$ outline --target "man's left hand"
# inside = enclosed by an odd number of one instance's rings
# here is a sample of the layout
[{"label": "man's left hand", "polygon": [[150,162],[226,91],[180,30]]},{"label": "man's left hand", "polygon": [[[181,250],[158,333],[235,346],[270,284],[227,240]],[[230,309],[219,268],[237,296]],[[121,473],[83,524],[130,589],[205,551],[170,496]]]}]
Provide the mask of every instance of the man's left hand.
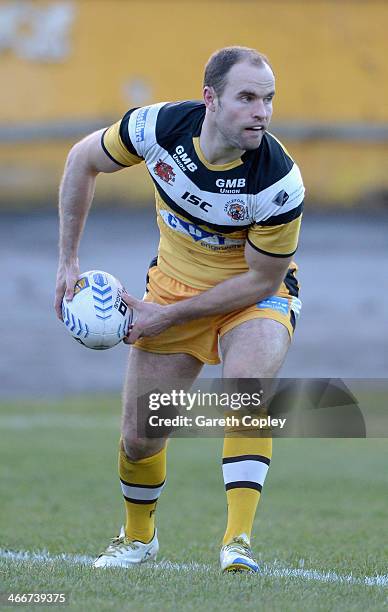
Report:
[{"label": "man's left hand", "polygon": [[174,324],[171,315],[169,307],[149,302],[145,302],[134,297],[124,292],[122,296],[123,301],[130,307],[137,311],[137,317],[133,325],[130,326],[127,336],[123,340],[125,344],[134,344],[138,338],[150,336],[155,336],[159,334],[169,327]]}]

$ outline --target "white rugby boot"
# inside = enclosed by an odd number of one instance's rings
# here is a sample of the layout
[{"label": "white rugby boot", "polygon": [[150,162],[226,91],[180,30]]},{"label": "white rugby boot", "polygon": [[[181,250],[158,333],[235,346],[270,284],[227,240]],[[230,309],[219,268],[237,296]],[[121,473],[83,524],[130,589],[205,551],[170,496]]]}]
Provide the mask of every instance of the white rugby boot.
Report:
[{"label": "white rugby boot", "polygon": [[259,571],[259,567],[257,562],[254,558],[251,550],[248,536],[244,533],[239,536],[234,538],[231,542],[221,547],[220,560],[221,568],[223,572],[244,572],[255,573]]},{"label": "white rugby boot", "polygon": [[119,536],[112,539],[111,543],[104,552],[100,554],[94,562],[92,566],[96,568],[117,567],[122,567],[124,568],[143,563],[148,561],[155,560],[159,547],[156,530],[151,541],[146,544],[139,541],[128,539],[125,535],[124,529],[122,526]]}]

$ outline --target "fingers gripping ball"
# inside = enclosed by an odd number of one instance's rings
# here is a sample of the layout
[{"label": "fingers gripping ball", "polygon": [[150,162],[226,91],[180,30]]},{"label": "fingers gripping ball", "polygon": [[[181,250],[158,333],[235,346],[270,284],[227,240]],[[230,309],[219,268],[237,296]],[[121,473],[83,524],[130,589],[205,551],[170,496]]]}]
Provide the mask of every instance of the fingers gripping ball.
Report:
[{"label": "fingers gripping ball", "polygon": [[127,334],[133,318],[133,310],[122,299],[123,287],[119,280],[107,272],[93,270],[81,274],[76,284],[73,300],[69,302],[63,297],[62,308],[63,322],[74,339],[88,348],[99,350],[111,348],[120,342]]}]

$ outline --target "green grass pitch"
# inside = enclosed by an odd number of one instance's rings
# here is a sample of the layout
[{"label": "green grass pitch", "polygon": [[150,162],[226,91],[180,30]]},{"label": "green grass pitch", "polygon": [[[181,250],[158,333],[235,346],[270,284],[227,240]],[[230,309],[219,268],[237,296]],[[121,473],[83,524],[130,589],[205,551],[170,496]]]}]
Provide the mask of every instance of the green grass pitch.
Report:
[{"label": "green grass pitch", "polygon": [[[263,575],[221,575],[218,564],[219,547],[225,525],[226,509],[220,462],[222,440],[175,439],[169,444],[167,485],[156,512],[161,549],[157,561],[166,560],[174,565],[144,566],[130,570],[93,570],[90,566],[54,559],[59,554],[96,556],[116,533],[123,520],[123,508],[117,474],[117,455],[120,403],[118,396],[77,398],[53,404],[0,404],[0,591],[69,593],[71,610],[208,610],[223,611],[380,610],[388,608],[388,584],[365,585],[365,577],[387,574],[386,530],[387,526],[387,441],[380,439],[356,440],[276,440],[274,446],[274,456],[254,527],[253,549],[265,571]],[[53,560],[17,560],[6,556],[5,550],[35,552],[48,550]],[[347,583],[340,578],[352,575]]]}]

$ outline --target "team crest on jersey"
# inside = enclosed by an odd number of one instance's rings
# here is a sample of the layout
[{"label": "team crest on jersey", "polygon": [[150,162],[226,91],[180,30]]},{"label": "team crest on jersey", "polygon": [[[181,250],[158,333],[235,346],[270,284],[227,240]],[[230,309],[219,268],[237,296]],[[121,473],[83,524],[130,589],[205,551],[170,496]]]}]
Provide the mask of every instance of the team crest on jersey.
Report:
[{"label": "team crest on jersey", "polygon": [[248,210],[244,202],[238,199],[235,199],[230,201],[226,204],[224,209],[227,214],[235,221],[241,221],[248,218]]},{"label": "team crest on jersey", "polygon": [[158,176],[164,181],[171,185],[175,182],[176,175],[172,168],[173,167],[159,159],[154,167],[154,173]]}]

